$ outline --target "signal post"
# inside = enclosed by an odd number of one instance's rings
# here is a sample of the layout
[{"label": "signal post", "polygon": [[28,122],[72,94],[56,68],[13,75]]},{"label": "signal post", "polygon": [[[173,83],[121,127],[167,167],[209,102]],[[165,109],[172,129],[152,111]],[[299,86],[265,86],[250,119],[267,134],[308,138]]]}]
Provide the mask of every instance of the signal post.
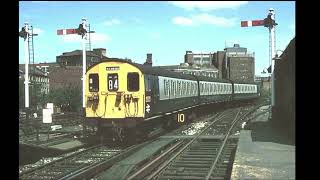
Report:
[{"label": "signal post", "polygon": [[274,60],[275,56],[275,26],[278,25],[275,21],[275,12],[273,8],[270,8],[267,16],[268,17],[263,20],[243,21],[241,21],[241,27],[259,26],[263,26],[268,28],[269,32],[269,62],[271,65],[269,69],[268,67],[268,71],[271,75],[271,105],[272,109],[274,108],[275,100],[274,73],[273,74],[274,68],[274,64],[275,64]]},{"label": "signal post", "polygon": [[25,92],[25,105],[26,117],[26,121],[29,122],[29,46],[28,42],[29,34],[29,23],[27,22],[25,22],[25,26],[23,27],[22,28],[20,32],[19,31],[19,36],[23,38],[24,38],[25,54],[25,76],[24,80]]},{"label": "signal post", "polygon": [[82,108],[83,126],[83,134],[85,134],[85,128],[86,130],[85,123],[85,106],[86,108],[85,101],[85,91],[86,75],[85,77],[86,71],[86,46],[85,48],[87,37],[87,29],[86,31],[87,25],[87,20],[84,18],[82,18],[82,23],[80,24],[79,25],[78,29],[63,29],[57,30],[57,35],[64,35],[73,34],[77,34],[82,36],[82,42],[83,56],[83,60],[82,79],[81,77],[82,83]]}]

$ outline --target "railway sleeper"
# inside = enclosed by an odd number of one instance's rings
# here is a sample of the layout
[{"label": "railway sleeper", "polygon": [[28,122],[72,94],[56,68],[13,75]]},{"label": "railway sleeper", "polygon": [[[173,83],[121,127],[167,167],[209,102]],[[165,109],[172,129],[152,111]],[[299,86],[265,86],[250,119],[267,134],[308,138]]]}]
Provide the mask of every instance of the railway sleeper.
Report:
[{"label": "railway sleeper", "polygon": [[64,172],[62,170],[52,169],[49,170],[40,172],[41,173],[34,173],[39,176],[40,175],[42,174],[47,175],[54,175],[54,176],[62,174]]},{"label": "railway sleeper", "polygon": [[210,151],[208,152],[217,151],[219,150],[219,147],[214,147],[210,148],[198,148],[190,149],[187,151],[201,152],[203,152]]},{"label": "railway sleeper", "polygon": [[215,160],[213,158],[199,157],[187,157],[183,158],[179,158],[179,160],[183,160],[194,161],[209,161],[207,160],[212,161]]},{"label": "railway sleeper", "polygon": [[51,176],[47,176],[43,175],[45,176],[33,176],[24,178],[24,177],[18,179],[23,180],[41,180],[48,179],[52,179],[55,177]]},{"label": "railway sleeper", "polygon": [[198,146],[203,147],[207,147],[220,146],[221,142],[215,142],[201,141],[203,142],[199,142],[197,143],[192,145],[191,147],[200,147]]},{"label": "railway sleeper", "polygon": [[170,166],[179,167],[197,167],[206,168],[210,168],[211,166],[211,164],[178,164],[174,163]]},{"label": "railway sleeper", "polygon": [[203,155],[216,156],[217,152],[212,151],[210,152],[211,151],[207,151],[205,152],[185,152],[184,155]]},{"label": "railway sleeper", "polygon": [[203,164],[212,164],[212,161],[192,161],[178,160],[179,161],[175,161],[175,163],[188,163]]},{"label": "railway sleeper", "polygon": [[213,158],[212,155],[199,154],[195,155],[188,155],[184,154],[180,156],[183,158],[187,158],[200,157],[211,159]]},{"label": "railway sleeper", "polygon": [[209,150],[213,151],[211,150],[217,150],[215,149],[219,150],[219,147],[200,147],[198,148],[192,148],[189,150],[194,150],[207,151],[211,151]]},{"label": "railway sleeper", "polygon": [[169,175],[170,177],[170,175],[175,176],[196,176],[203,177],[207,175],[207,173],[203,172],[204,173],[198,172],[169,172],[165,171],[162,175],[167,176]]},{"label": "railway sleeper", "polygon": [[204,178],[205,177],[195,176],[162,176],[158,179],[162,180],[175,179],[179,180],[178,179],[193,180],[203,180]]},{"label": "railway sleeper", "polygon": [[168,167],[170,168],[166,169],[166,171],[176,171],[174,172],[179,171],[187,171],[196,172],[194,171],[199,172],[203,172],[207,173],[209,170],[208,168],[190,167]]},{"label": "railway sleeper", "polygon": [[227,171],[227,169],[218,169],[214,170],[211,176],[225,176]]},{"label": "railway sleeper", "polygon": [[227,178],[223,176],[214,176],[216,177],[210,176],[210,180],[224,180]]}]

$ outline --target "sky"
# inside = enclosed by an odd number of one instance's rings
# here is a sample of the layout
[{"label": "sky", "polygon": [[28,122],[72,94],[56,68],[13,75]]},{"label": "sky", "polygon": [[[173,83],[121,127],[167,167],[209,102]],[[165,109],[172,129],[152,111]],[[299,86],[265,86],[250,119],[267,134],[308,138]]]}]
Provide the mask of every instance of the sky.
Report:
[{"label": "sky", "polygon": [[[276,14],[275,18],[277,23],[276,30],[276,50],[285,50],[290,41],[295,37],[295,1],[192,1],[117,1],[65,1],[49,1],[19,1],[19,32],[26,22],[33,26],[34,32],[39,35],[34,37],[34,49],[35,63],[44,62],[56,62],[56,57],[65,52],[69,52],[77,49],[82,51],[81,37],[77,35],[57,35],[57,30],[77,28],[82,18],[86,18],[91,28],[95,33],[91,34],[91,48],[107,48],[107,57],[128,58],[137,63],[145,63],[147,53],[152,53],[153,59],[153,65],[177,65],[184,62],[184,56],[187,50],[204,53],[222,51],[226,46],[230,47],[237,44],[248,49],[250,53],[255,53],[255,75],[261,75],[262,70],[269,66],[269,32],[267,28],[262,26],[241,28],[239,22],[247,20],[263,20],[267,15],[269,8],[273,8]],[[24,63],[24,39],[19,37],[19,64]]]}]

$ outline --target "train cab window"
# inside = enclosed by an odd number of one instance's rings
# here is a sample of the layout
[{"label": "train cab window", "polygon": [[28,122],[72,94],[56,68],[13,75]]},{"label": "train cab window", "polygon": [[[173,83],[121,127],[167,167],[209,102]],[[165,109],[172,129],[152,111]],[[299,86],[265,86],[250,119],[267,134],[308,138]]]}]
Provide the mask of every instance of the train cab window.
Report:
[{"label": "train cab window", "polygon": [[139,73],[133,72],[135,73],[128,73],[127,77],[128,91],[139,91]]},{"label": "train cab window", "polygon": [[99,90],[99,78],[98,74],[89,74],[89,91],[92,92],[98,92]]}]

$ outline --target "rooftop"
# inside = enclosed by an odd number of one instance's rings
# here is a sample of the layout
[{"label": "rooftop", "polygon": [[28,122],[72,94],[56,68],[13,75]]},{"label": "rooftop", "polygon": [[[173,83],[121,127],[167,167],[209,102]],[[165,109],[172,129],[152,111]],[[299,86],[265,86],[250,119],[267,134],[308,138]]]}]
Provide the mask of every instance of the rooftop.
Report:
[{"label": "rooftop", "polygon": [[[65,52],[61,55],[60,55],[56,57],[60,57],[75,56],[81,56],[83,55],[83,51],[81,50],[76,50],[69,52]],[[96,54],[92,51],[86,51],[86,55],[89,56],[93,56],[100,57],[100,56]]]},{"label": "rooftop", "polygon": [[[29,73],[34,75],[43,76],[47,76],[47,74],[43,71],[38,68],[34,67],[36,66],[29,65]],[[24,74],[25,72],[25,64],[19,64],[19,73],[20,73]]]}]

